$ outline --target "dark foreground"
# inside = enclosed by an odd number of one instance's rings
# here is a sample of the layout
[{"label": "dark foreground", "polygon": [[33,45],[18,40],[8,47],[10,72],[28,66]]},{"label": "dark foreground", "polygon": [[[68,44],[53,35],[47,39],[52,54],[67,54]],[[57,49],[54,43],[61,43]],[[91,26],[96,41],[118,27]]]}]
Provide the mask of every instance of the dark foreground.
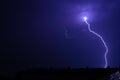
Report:
[{"label": "dark foreground", "polygon": [[17,80],[119,80],[120,75],[119,70],[120,72],[120,68],[105,68],[107,69],[99,68],[79,68],[81,69],[77,68],[72,69],[70,68],[58,68],[60,69],[56,68],[57,69],[53,68],[55,69],[51,68],[47,69],[43,68],[37,69],[38,68],[35,68],[31,69],[23,71],[16,73],[16,76],[13,78],[6,78],[2,76],[0,76],[1,79],[0,80],[7,80],[5,79],[14,80],[12,79]]}]

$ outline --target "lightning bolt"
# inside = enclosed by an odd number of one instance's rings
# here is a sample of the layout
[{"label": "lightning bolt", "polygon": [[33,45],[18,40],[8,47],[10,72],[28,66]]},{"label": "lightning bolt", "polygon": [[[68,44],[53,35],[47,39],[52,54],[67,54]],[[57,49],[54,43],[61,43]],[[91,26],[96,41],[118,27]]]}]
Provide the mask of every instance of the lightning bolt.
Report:
[{"label": "lightning bolt", "polygon": [[107,56],[108,52],[108,48],[106,44],[106,43],[102,37],[103,36],[101,36],[97,33],[92,30],[91,29],[90,25],[87,20],[87,17],[83,17],[84,20],[88,27],[89,32],[93,33],[95,35],[100,38],[105,48],[105,52],[104,56],[105,62],[104,68],[107,68],[108,66]]}]

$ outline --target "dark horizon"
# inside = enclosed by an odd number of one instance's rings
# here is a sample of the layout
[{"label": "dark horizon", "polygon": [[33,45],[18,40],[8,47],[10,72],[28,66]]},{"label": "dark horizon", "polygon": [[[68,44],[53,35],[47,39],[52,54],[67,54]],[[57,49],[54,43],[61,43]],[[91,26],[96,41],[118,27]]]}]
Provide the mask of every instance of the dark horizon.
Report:
[{"label": "dark horizon", "polygon": [[63,79],[78,80],[82,80],[80,79],[85,80],[109,80],[113,79],[118,80],[120,76],[120,67],[118,68],[48,68],[50,69],[46,68],[31,68],[23,70],[20,71],[13,75],[1,75],[0,73],[0,79],[9,80],[33,80],[38,79],[43,80],[58,79]]}]

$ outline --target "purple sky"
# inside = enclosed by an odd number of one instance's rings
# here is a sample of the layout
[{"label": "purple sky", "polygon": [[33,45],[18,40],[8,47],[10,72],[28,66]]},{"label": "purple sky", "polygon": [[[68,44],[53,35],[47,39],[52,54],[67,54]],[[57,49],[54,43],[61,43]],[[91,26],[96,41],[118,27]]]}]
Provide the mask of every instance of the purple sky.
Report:
[{"label": "purple sky", "polygon": [[110,51],[108,57],[108,62],[111,67],[115,67],[120,65],[119,61],[120,51],[119,46],[120,48],[120,36],[119,38],[120,30],[120,14],[120,7],[119,5],[120,1],[118,0],[4,0],[3,7],[3,17],[2,38],[0,62],[1,64],[1,72],[11,72],[18,71],[21,69],[28,68],[32,66],[43,67],[87,67],[85,66],[94,67],[103,67],[104,63],[104,57],[103,59],[104,52],[104,48],[100,40],[94,35],[89,32],[86,25],[83,21],[81,17],[86,16],[88,17],[88,21],[91,25],[93,30],[102,35],[105,40],[106,41]]}]

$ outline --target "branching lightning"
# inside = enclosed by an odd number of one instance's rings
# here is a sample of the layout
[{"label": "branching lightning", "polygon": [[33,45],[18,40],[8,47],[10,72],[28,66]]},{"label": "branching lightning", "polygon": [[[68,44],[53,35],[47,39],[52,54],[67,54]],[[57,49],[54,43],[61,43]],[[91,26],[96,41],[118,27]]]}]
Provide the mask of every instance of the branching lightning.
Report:
[{"label": "branching lightning", "polygon": [[64,26],[65,33],[65,37],[68,39],[69,39],[73,38],[69,36],[68,31]]},{"label": "branching lightning", "polygon": [[108,66],[107,56],[108,52],[108,48],[106,44],[106,43],[102,37],[103,36],[101,36],[97,33],[92,30],[91,29],[90,25],[87,20],[87,17],[86,16],[84,17],[83,18],[88,27],[89,32],[93,33],[94,34],[100,38],[105,47],[105,52],[104,56],[105,62],[104,68],[107,68]]},{"label": "branching lightning", "polygon": [[65,36],[68,40],[69,39],[68,32],[66,28],[64,28],[65,32]]}]

